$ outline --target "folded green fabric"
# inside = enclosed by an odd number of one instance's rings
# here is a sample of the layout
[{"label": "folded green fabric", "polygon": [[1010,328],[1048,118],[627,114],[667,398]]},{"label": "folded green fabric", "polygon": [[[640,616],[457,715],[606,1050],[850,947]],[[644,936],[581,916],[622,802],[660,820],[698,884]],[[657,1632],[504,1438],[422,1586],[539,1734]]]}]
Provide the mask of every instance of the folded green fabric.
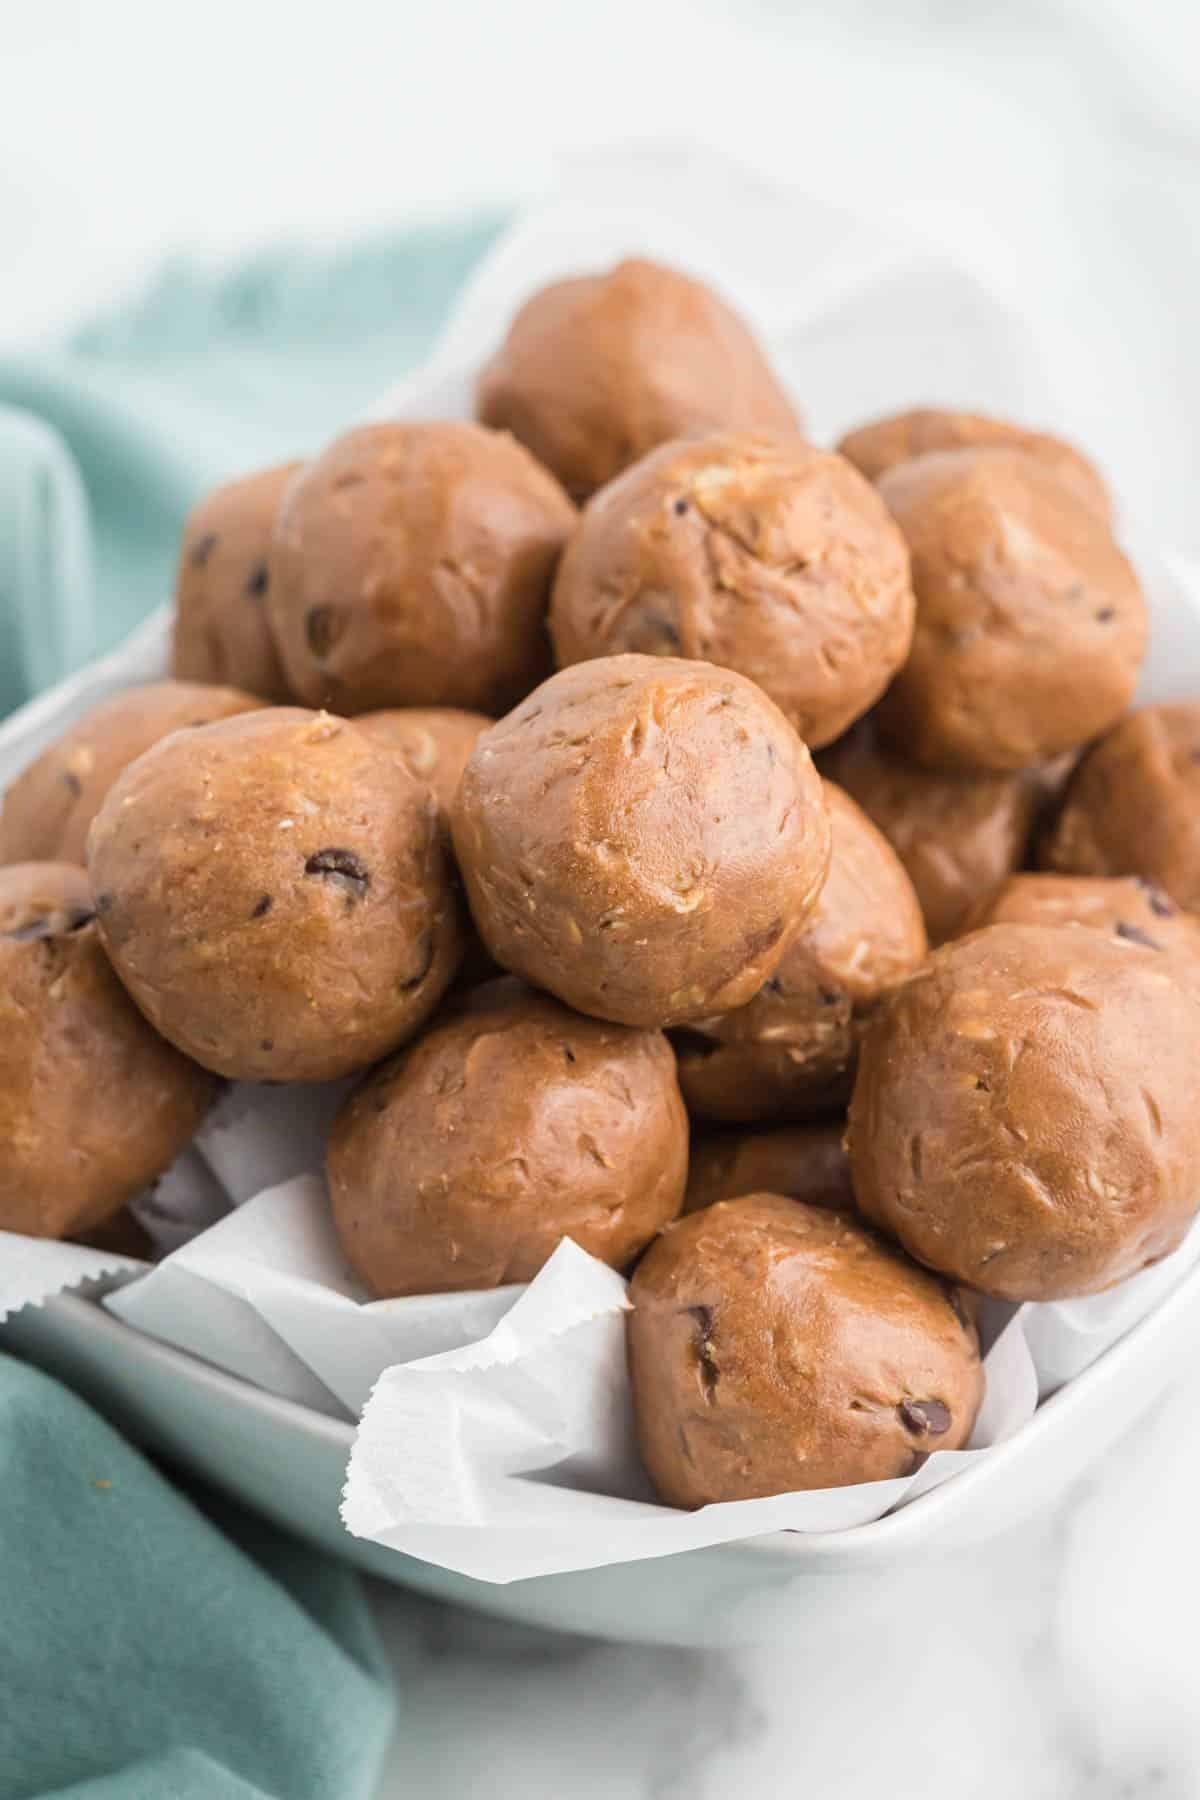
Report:
[{"label": "folded green fabric", "polygon": [[500,228],[497,220],[483,220],[383,240],[331,255],[294,251],[264,253],[230,274],[208,275],[189,265],[170,266],[140,298],[81,328],[63,343],[0,357],[0,713],[116,642],[170,594],[179,531],[190,504],[206,487],[256,466],[313,450],[363,410],[426,352],[455,292]]},{"label": "folded green fabric", "polygon": [[392,1718],[391,1690],[356,1578],[329,1560],[222,1507],[212,1518],[180,1493],[76,1396],[39,1371],[0,1355],[0,1572],[4,1614],[0,1640],[0,1800],[63,1794],[85,1800],[365,1800],[378,1781]]}]

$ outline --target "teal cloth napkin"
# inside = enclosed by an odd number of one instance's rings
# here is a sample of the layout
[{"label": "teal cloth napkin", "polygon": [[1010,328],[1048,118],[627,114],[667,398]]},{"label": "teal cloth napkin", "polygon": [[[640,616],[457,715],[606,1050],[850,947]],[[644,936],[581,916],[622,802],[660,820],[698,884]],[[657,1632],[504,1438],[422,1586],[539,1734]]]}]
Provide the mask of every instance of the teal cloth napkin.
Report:
[{"label": "teal cloth napkin", "polygon": [[267,252],[228,274],[209,275],[190,265],[170,266],[140,297],[77,329],[65,342],[0,356],[0,714],[116,642],[170,594],[179,532],[190,505],[207,487],[245,470],[317,448],[425,354],[457,288],[501,228],[494,218],[364,244],[338,254]]},{"label": "teal cloth napkin", "polygon": [[0,1800],[66,1795],[82,1800],[366,1800],[375,1790],[392,1723],[391,1690],[361,1591],[351,1572],[213,1501],[207,1517],[75,1395],[41,1372],[0,1355]]}]

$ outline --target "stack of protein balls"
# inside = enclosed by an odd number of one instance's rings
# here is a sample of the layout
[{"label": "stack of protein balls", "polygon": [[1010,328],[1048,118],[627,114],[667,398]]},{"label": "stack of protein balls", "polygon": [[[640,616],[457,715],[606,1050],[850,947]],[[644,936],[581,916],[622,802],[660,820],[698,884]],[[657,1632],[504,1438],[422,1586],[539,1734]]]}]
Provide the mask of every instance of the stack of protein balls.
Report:
[{"label": "stack of protein balls", "polygon": [[974,1294],[1043,1301],[1105,1289],[1174,1249],[1200,1198],[1200,702],[1130,711],[1147,614],[1094,468],[1057,439],[970,414],[915,412],[856,430],[834,451],[814,446],[744,324],[696,281],[642,261],[535,294],[479,378],[477,422],[380,423],[349,431],[313,459],[232,482],[200,503],[181,546],[173,679],[110,699],[29,767],[5,797],[0,834],[0,1225],[71,1236],[107,1228],[190,1139],[219,1081],[321,1082],[361,1072],[328,1144],[328,1188],[341,1243],[365,1284],[383,1297],[480,1288],[531,1279],[564,1236],[631,1276],[630,1369],[644,1459],[661,1497],[681,1506],[900,1475],[968,1437],[983,1394]]}]

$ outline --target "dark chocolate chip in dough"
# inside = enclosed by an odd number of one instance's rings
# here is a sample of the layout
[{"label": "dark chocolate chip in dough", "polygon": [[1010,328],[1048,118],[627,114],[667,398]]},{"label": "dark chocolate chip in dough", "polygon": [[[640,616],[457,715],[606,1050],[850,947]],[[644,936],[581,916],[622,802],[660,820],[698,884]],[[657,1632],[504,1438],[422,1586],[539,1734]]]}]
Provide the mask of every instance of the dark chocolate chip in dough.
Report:
[{"label": "dark chocolate chip in dough", "polygon": [[1119,920],[1115,927],[1116,935],[1128,941],[1156,950],[1161,950],[1162,945],[1156,940],[1136,925],[1127,921]]},{"label": "dark chocolate chip in dough", "polygon": [[696,1305],[686,1309],[696,1321],[697,1337],[696,1350],[701,1381],[706,1400],[711,1404],[715,1397],[716,1388],[719,1381],[719,1371],[712,1355],[713,1310],[705,1305]]},{"label": "dark chocolate chip in dough", "polygon": [[314,656],[320,660],[327,657],[341,636],[345,625],[344,615],[335,607],[324,605],[311,608],[305,615],[305,635],[308,646]]},{"label": "dark chocolate chip in dough", "polygon": [[218,535],[214,532],[208,532],[195,541],[190,551],[190,559],[193,565],[201,568],[207,561],[218,542]]},{"label": "dark chocolate chip in dough", "polygon": [[72,794],[77,797],[82,793],[82,784],[79,777],[73,770],[66,769],[61,772],[60,779]]},{"label": "dark chocolate chip in dough", "polygon": [[267,591],[269,580],[269,572],[266,562],[260,561],[252,568],[247,579],[244,591],[247,596],[256,600],[261,600]]},{"label": "dark chocolate chip in dough", "polygon": [[356,853],[346,848],[332,847],[315,852],[309,856],[304,867],[305,874],[327,879],[343,887],[348,902],[360,901],[365,895],[371,878],[366,865]]},{"label": "dark chocolate chip in dough", "polygon": [[253,920],[263,917],[270,911],[274,901],[270,894],[264,894],[258,900],[252,910],[250,915]]},{"label": "dark chocolate chip in dough", "polygon": [[950,1411],[942,1401],[934,1399],[902,1401],[898,1409],[902,1421],[909,1431],[922,1434],[943,1435],[950,1427],[952,1420]]},{"label": "dark chocolate chip in dough", "polygon": [[1140,876],[1134,876],[1135,881],[1146,895],[1151,909],[1156,916],[1165,918],[1174,917],[1176,910],[1174,904],[1156,884]]}]

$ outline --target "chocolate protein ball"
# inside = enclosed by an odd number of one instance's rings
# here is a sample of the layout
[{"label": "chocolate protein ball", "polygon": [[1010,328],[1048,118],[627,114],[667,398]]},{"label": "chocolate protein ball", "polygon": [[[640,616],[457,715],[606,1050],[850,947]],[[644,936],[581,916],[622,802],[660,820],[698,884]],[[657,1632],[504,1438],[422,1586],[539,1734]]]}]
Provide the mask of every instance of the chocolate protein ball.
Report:
[{"label": "chocolate protein ball", "polygon": [[987,771],[1016,770],[1055,756],[1106,731],[1129,705],[1146,641],[1146,607],[1136,576],[1095,510],[1027,455],[1007,449],[938,452],[897,466],[882,477],[878,488],[908,540],[918,617],[911,655],[878,709],[879,725],[906,756],[930,766]]},{"label": "chocolate protein ball", "polygon": [[122,980],[149,1019],[170,1040],[216,1073],[243,1080],[316,1081],[336,1078],[366,1066],[412,1034],[430,1015],[454,974],[461,948],[457,912],[435,800],[392,754],[345,721],[299,709],[278,708],[178,735],[148,752],[111,790],[90,834],[89,868],[102,935]]},{"label": "chocolate protein ball", "polygon": [[131,688],[100,703],[30,764],[7,790],[0,811],[0,864],[28,861],[84,862],[88,829],[107,792],[122,770],[161,738],[178,730],[260,708],[262,701],[238,690],[188,682],[165,681]]},{"label": "chocolate protein ball", "polygon": [[641,1458],[662,1501],[682,1508],[909,1475],[932,1450],[959,1448],[966,1442],[982,1399],[983,1376],[969,1304],[947,1285],[846,1215],[774,1195],[760,1194],[715,1204],[669,1229],[634,1271],[627,1329],[630,1374]]},{"label": "chocolate protein ball", "polygon": [[756,1193],[773,1193],[816,1205],[845,1210],[855,1208],[844,1141],[845,1118],[833,1122],[746,1133],[727,1131],[692,1140],[684,1213],[694,1212],[719,1201]]},{"label": "chocolate protein ball", "polygon": [[457,1012],[371,1074],[345,1105],[330,1136],[328,1174],[337,1231],[352,1266],[372,1291],[384,1296],[485,1288],[532,1279],[565,1235],[594,1256],[623,1269],[681,1208],[687,1170],[687,1126],[670,1047],[663,1035],[588,1020],[509,979],[478,989]]},{"label": "chocolate protein ball", "polygon": [[499,714],[516,702],[547,673],[550,663],[544,615],[557,557],[575,520],[575,510],[552,476],[509,436],[467,422],[373,424],[357,428],[336,439],[290,486],[278,516],[269,566],[268,609],[287,678],[298,699],[349,715],[398,706],[454,706]]},{"label": "chocolate protein ball", "polygon": [[276,512],[288,483],[302,464],[296,460],[229,482],[206,495],[193,510],[185,524],[176,580],[172,672],[180,680],[230,684],[275,703],[290,699],[265,607],[269,579],[268,554]]},{"label": "chocolate protein ball", "polygon": [[971,921],[972,929],[994,924],[1037,924],[1088,927],[1128,941],[1191,957],[1200,969],[1200,918],[1177,907],[1162,890],[1140,877],[1099,877],[1022,873],[1010,878],[986,907]]},{"label": "chocolate protein ball", "polygon": [[551,605],[551,631],[559,665],[626,651],[697,658],[735,669],[762,686],[813,748],[832,741],[877,700],[911,649],[915,609],[905,542],[877,493],[843,458],[799,441],[727,434],[663,445],[589,503],[560,563]]},{"label": "chocolate protein ball", "polygon": [[541,289],[517,312],[505,341],[480,374],[477,413],[485,424],[510,430],[581,501],[661,443],[714,430],[798,433],[800,421],[747,327],[710,289],[681,273],[644,260],[631,259],[604,274],[572,278]]},{"label": "chocolate protein ball", "polygon": [[1048,868],[1068,873],[1096,875],[1138,874],[1162,888],[1179,906],[1200,912],[1200,701],[1148,705],[1129,715],[1088,751],[1073,776],[1056,826],[1043,847],[1042,862]]},{"label": "chocolate protein ball", "polygon": [[859,1035],[883,993],[913,972],[925,958],[928,945],[918,898],[895,852],[863,811],[833,782],[823,785],[832,828],[832,851],[827,878],[811,915],[775,972],[747,1005],[714,1018],[693,1021],[676,1039],[682,1092],[692,1115],[732,1123],[817,1116],[848,1100]]},{"label": "chocolate protein ball", "polygon": [[969,917],[1024,860],[1039,808],[1038,776],[945,774],[908,762],[880,741],[868,721],[820,755],[821,773],[844,787],[888,840],[908,874],[920,903],[930,943],[937,944],[960,933]]},{"label": "chocolate protein ball", "polygon": [[890,1231],[918,1260],[1007,1301],[1049,1300],[1103,1290],[1171,1252],[1183,1238],[1199,1200],[1200,1108],[1196,1104],[1196,1071],[1200,1048],[1200,1005],[1179,973],[1187,964],[1134,938],[1060,926],[1004,924],[983,929],[935,953],[922,971],[887,999],[864,1037],[849,1119],[848,1144],[854,1188],[862,1213]]},{"label": "chocolate protein ball", "polygon": [[777,708],[744,677],[703,663],[632,655],[590,661],[559,672],[480,738],[464,772],[452,815],[454,845],[476,925],[497,962],[585,1013],[631,1025],[666,1026],[702,1019],[744,1004],[774,974],[816,902],[829,861],[830,825],[821,786],[806,748]]},{"label": "chocolate protein ball", "polygon": [[58,1239],[99,1227],[169,1166],[192,1137],[216,1094],[216,1082],[153,1032],[118,982],[99,942],[86,872],[66,864],[18,864],[0,869],[0,1230]]},{"label": "chocolate protein ball", "polygon": [[930,452],[982,448],[1008,448],[1034,458],[1104,518],[1111,516],[1111,501],[1103,478],[1093,464],[1075,447],[1054,436],[983,415],[933,408],[920,408],[875,420],[845,435],[837,449],[871,481],[876,481],[894,466]]},{"label": "chocolate protein ball", "polygon": [[479,735],[495,721],[482,714],[450,708],[430,709],[398,708],[360,715],[356,722],[359,729],[375,741],[399,751],[411,773],[431,788],[440,806],[447,812],[457,791],[462,771]]}]

